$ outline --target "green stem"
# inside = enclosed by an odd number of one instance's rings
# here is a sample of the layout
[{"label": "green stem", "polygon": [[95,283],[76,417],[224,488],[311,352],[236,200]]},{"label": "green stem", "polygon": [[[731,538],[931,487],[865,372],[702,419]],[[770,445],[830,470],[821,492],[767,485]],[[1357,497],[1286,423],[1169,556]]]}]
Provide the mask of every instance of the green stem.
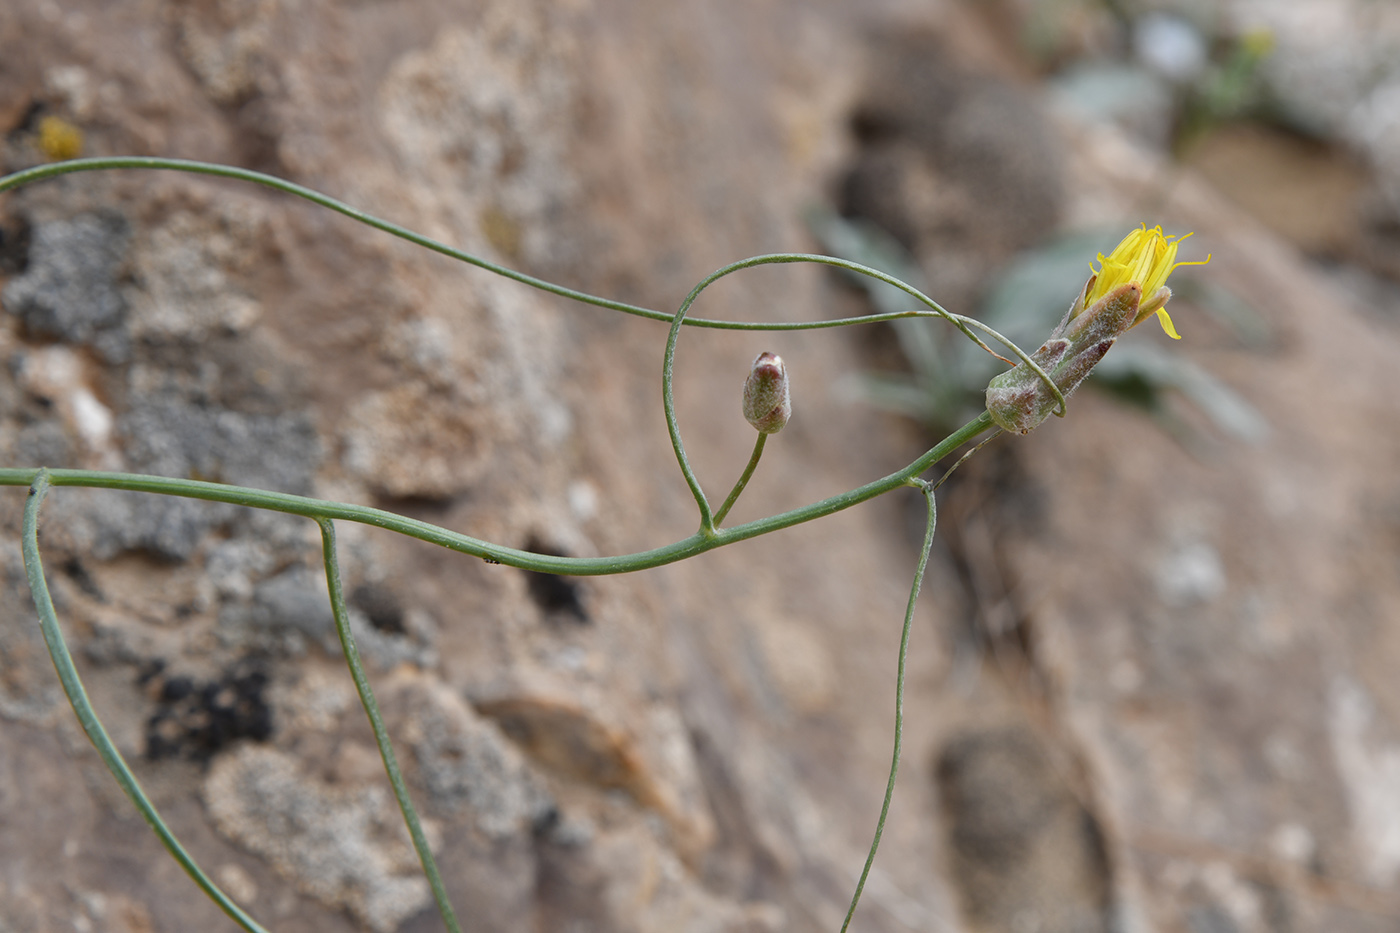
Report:
[{"label": "green stem", "polygon": [[121,489],[228,503],[320,519],[348,520],[377,527],[510,566],[556,574],[591,576],[639,571],[679,561],[710,550],[833,514],[900,487],[964,444],[992,427],[991,418],[985,411],[903,469],[862,486],[809,505],[705,535],[698,533],[669,545],[622,556],[595,558],[569,558],[538,554],[487,542],[428,523],[374,508],[210,482],[147,475],[64,469],[0,468],[0,485],[27,486],[43,471],[52,485]]},{"label": "green stem", "polygon": [[759,431],[757,439],[752,453],[747,465],[733,488],[720,508],[714,515],[714,526],[720,525],[746,487],[757,466],[762,454],[768,434]]},{"label": "green stem", "polygon": [[920,591],[935,533],[937,518],[935,495],[932,485],[922,480],[915,480],[910,483],[919,487],[927,501],[927,521],[924,539],[905,612],[897,665],[895,722],[892,758],[885,793],[871,846],[840,932],[846,933],[864,889],[880,844],[892,800],[901,755],[904,712],[904,695],[908,650],[915,606]]},{"label": "green stem", "polygon": [[236,923],[250,933],[268,932],[228,898],[199,867],[167,826],[131,771],[95,713],[64,640],[44,574],[38,544],[38,518],[40,508],[50,486],[48,471],[40,470],[34,475],[24,513],[22,529],[22,552],[29,584],[45,642],[63,689],[83,730],[118,783],[152,828],[166,849],[202,891]]},{"label": "green stem", "polygon": [[459,925],[431,850],[410,797],[378,705],[364,670],[350,625],[339,569],[333,521],[324,518],[317,520],[322,534],[324,567],[335,624],[345,659],[380,752],[383,764],[444,923],[451,933],[461,933]]},{"label": "green stem", "polygon": [[[599,297],[542,280],[479,257],[375,216],[329,196],[275,176],[231,166],[169,158],[120,156],[79,159],[41,165],[0,178],[0,193],[35,182],[78,172],[133,169],[144,170],[167,170],[246,181],[307,200],[366,225],[432,251],[548,293],[596,306],[658,321],[672,321],[674,314]],[[687,326],[748,331],[802,331],[895,320],[910,317],[940,317],[959,320],[977,326],[972,319],[960,318],[939,308],[935,311],[914,310],[819,321],[787,322],[742,322],[697,318],[687,319]],[[744,261],[749,265],[777,262],[817,262],[878,278],[918,297],[917,291],[898,280],[863,265],[831,257],[791,253],[760,257]],[[921,302],[938,307],[924,296]]]}]

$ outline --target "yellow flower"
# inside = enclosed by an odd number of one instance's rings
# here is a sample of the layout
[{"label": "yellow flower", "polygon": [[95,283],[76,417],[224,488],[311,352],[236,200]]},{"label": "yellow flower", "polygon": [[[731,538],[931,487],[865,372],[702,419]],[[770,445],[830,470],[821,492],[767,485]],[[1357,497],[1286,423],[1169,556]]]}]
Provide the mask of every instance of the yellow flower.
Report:
[{"label": "yellow flower", "polygon": [[1025,434],[1044,421],[1081,384],[1123,333],[1155,312],[1169,337],[1180,339],[1164,309],[1172,293],[1164,283],[1178,265],[1209,263],[1176,261],[1181,237],[1166,236],[1158,226],[1149,230],[1145,225],[1126,236],[1108,257],[1098,254],[1099,268],[1094,271],[1064,318],[1034,355],[1011,369],[992,378],[986,390],[987,411],[993,421],[1004,430]]},{"label": "yellow flower", "polygon": [[1210,261],[1210,255],[1203,261],[1175,261],[1180,242],[1190,235],[1175,237],[1165,235],[1160,226],[1149,229],[1144,225],[1128,234],[1108,256],[1098,255],[1100,267],[1089,281],[1080,307],[1090,308],[1100,299],[1122,285],[1135,283],[1140,289],[1140,305],[1132,327],[1155,312],[1165,332],[1174,339],[1180,339],[1164,307],[1172,293],[1165,283],[1171,272],[1178,266],[1204,264]]}]

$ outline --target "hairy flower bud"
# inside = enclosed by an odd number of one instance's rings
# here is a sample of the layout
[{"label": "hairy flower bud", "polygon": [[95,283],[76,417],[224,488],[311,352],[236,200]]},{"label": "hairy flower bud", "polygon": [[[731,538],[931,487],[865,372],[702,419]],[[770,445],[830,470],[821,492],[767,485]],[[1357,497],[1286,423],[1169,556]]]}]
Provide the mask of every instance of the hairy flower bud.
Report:
[{"label": "hairy flower bud", "polygon": [[[1064,397],[1068,397],[1103,357],[1121,334],[1131,327],[1137,315],[1141,296],[1138,286],[1130,283],[1119,287],[1074,317],[1067,317],[1031,358],[1053,381]],[[1059,403],[1040,375],[1023,362],[1014,368],[993,378],[986,391],[986,404],[993,421],[1008,431],[1025,434],[1037,426],[1055,410]]]},{"label": "hairy flower bud", "polygon": [[789,382],[783,360],[775,354],[763,351],[755,360],[744,385],[742,406],[744,417],[759,432],[767,434],[777,433],[785,426],[791,415],[791,404]]},{"label": "hairy flower bud", "polygon": [[[1079,386],[1120,335],[1155,313],[1168,336],[1180,339],[1164,307],[1172,293],[1165,283],[1172,270],[1180,265],[1203,263],[1175,261],[1181,237],[1164,236],[1160,227],[1149,230],[1145,225],[1129,234],[1107,258],[1099,254],[1100,269],[1095,270],[1064,318],[1032,358],[1066,398]],[[992,379],[986,391],[986,406],[994,422],[1006,430],[1026,435],[1056,409],[1059,403],[1041,376],[1024,362]]]}]

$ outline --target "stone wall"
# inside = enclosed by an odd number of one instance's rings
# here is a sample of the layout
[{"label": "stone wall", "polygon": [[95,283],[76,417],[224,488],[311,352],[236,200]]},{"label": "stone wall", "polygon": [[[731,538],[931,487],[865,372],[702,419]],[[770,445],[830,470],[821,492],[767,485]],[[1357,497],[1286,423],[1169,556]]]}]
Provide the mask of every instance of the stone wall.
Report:
[{"label": "stone wall", "polygon": [[[999,438],[944,489],[936,549],[913,632],[902,783],[855,929],[1070,931],[1387,930],[1400,918],[1400,680],[1400,519],[1396,315],[1383,282],[1326,272],[1208,183],[1133,136],[1056,110],[1014,43],[1017,3],[986,16],[955,4],[276,0],[22,1],[0,10],[0,118],[5,172],[40,161],[45,117],[81,130],[85,154],[177,155],[269,171],[513,268],[588,291],[670,312],[705,273],[748,254],[815,249],[803,212],[827,202],[895,233],[951,310],[972,311],[1002,263],[1060,230],[1166,222],[1216,256],[1199,278],[1244,300],[1262,327],[1238,328],[1187,287],[1173,305],[1184,353],[1249,402],[1269,425],[1254,445],[1223,437],[1182,408],[1177,433],[1091,392],[1028,438]],[[475,930],[838,930],[870,838],[890,757],[896,651],[923,506],[911,492],[669,567],[621,577],[549,580],[342,522],[342,564],[361,647],[460,916]],[[660,413],[663,325],[557,299],[430,254],[291,198],[248,186],[169,173],[76,174],[0,197],[0,463],[162,472],[376,505],[515,547],[584,557],[637,551],[685,537],[697,522]],[[440,929],[334,641],[314,524],[288,516],[151,496],[60,488],[45,505],[44,554],[60,616],[115,741],[199,863],[270,930]],[[0,498],[0,931],[169,931],[230,926],[167,857],[101,767],[59,694],[29,604],[18,547],[20,489]],[[794,381],[794,421],[772,440],[734,521],[795,507],[894,471],[933,443],[919,426],[851,401],[842,385],[895,357],[889,333],[874,329],[767,335],[688,330],[681,339],[675,396],[688,450],[712,500],[739,474],[753,440],[738,403],[748,364],[761,349],[782,353]],[[780,266],[727,278],[695,307],[702,316],[793,321],[864,313],[864,297],[813,266]]]}]

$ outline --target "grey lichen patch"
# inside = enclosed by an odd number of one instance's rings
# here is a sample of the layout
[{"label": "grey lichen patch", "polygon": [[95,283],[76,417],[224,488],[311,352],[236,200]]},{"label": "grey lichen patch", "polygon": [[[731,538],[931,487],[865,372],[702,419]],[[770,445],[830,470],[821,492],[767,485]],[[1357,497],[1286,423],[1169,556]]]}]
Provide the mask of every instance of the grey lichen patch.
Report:
[{"label": "grey lichen patch", "polygon": [[[219,613],[218,639],[227,647],[299,656],[311,645],[318,645],[326,653],[337,656],[341,653],[325,579],[320,569],[297,565],[254,583],[255,563],[239,566],[238,560],[258,561],[267,554],[223,544],[211,552],[227,575],[223,592],[228,598]],[[359,653],[369,665],[386,671],[404,663],[429,668],[438,660],[434,647],[423,637],[430,626],[415,624],[401,633],[386,633],[377,629],[363,610],[347,605],[347,620]]]},{"label": "grey lichen patch", "polygon": [[1352,834],[1369,882],[1379,889],[1392,886],[1400,875],[1400,805],[1395,792],[1400,775],[1400,745],[1385,742],[1376,733],[1372,700],[1356,683],[1338,678],[1329,691],[1328,729],[1335,763],[1344,783],[1352,819]]},{"label": "grey lichen patch", "polygon": [[357,707],[357,699],[352,680],[347,675],[343,664],[309,662],[299,665],[296,678],[290,681],[274,682],[269,691],[272,704],[278,711],[278,727],[282,735],[294,742],[316,734],[332,734],[341,728],[344,716]]},{"label": "grey lichen patch", "polygon": [[135,286],[126,292],[133,337],[199,339],[218,332],[243,333],[261,317],[260,303],[237,287],[239,274],[253,270],[267,242],[267,230],[262,214],[246,200],[233,198],[207,209],[175,211],[157,227],[138,235],[132,245],[130,263]]},{"label": "grey lichen patch", "polygon": [[10,461],[17,464],[44,464],[52,467],[67,466],[75,461],[73,440],[62,424],[55,420],[33,422],[21,426],[11,432],[5,432],[4,447]]},{"label": "grey lichen patch", "polygon": [[297,630],[314,640],[330,636],[333,630],[333,618],[324,577],[318,572],[306,567],[294,567],[258,584],[255,588],[254,602],[257,622],[268,627]]},{"label": "grey lichen patch", "polygon": [[387,933],[429,904],[429,890],[388,792],[377,787],[342,787],[330,785],[303,771],[294,757],[267,747],[246,746],[215,760],[204,783],[204,800],[215,826],[224,835],[268,860],[274,868],[324,904],[347,910],[377,933]]},{"label": "grey lichen patch", "polygon": [[107,561],[127,552],[142,552],[163,561],[184,562],[194,556],[206,533],[235,514],[234,506],[115,490],[73,489],[45,504],[46,544],[73,554],[88,554],[100,561]]},{"label": "grey lichen patch", "polygon": [[555,814],[554,802],[521,754],[505,740],[496,726],[478,715],[448,687],[433,679],[401,673],[385,695],[384,706],[397,725],[398,733],[411,748],[421,781],[426,785],[433,804],[451,815],[468,814],[476,828],[494,841],[527,834]]},{"label": "grey lichen patch", "polygon": [[119,280],[129,237],[126,221],[116,214],[91,214],[37,224],[33,229],[26,271],[9,282],[0,295],[6,308],[21,319],[31,333],[72,343],[88,342],[98,332],[115,328],[122,322],[126,307]]},{"label": "grey lichen patch", "polygon": [[[219,481],[302,494],[311,491],[313,477],[320,460],[320,442],[306,414],[250,415],[169,398],[140,399],[118,419],[116,435],[122,440],[129,470],[167,476]],[[145,551],[165,560],[186,561],[193,556],[209,531],[233,521],[240,513],[231,505],[116,491],[75,491],[53,505],[63,515],[63,533],[77,548],[86,549],[103,561],[128,551]],[[62,461],[42,459],[36,461],[58,466]],[[56,450],[54,442],[37,453]]]},{"label": "grey lichen patch", "polygon": [[293,566],[252,586],[251,600],[230,600],[221,607],[218,622],[218,638],[224,646],[245,651],[259,651],[282,655],[301,656],[310,645],[318,645],[326,652],[337,650],[334,623],[325,578],[317,571],[305,566]]},{"label": "grey lichen patch", "polygon": [[137,470],[161,475],[205,479],[299,494],[308,494],[321,456],[320,442],[310,418],[305,413],[249,414],[189,403],[171,396],[139,400],[118,422],[128,458]]},{"label": "grey lichen patch", "polygon": [[272,548],[260,538],[239,536],[214,543],[206,550],[204,568],[206,577],[214,594],[225,600],[248,600],[253,596],[255,582],[273,570],[277,558]]}]

